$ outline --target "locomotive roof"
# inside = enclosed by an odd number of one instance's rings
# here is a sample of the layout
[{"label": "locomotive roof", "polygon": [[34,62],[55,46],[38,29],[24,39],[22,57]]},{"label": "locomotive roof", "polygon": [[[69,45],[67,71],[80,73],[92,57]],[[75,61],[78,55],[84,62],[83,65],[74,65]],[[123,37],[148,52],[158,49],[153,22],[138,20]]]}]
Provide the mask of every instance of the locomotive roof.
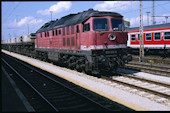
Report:
[{"label": "locomotive roof", "polygon": [[[143,30],[153,29],[158,28],[170,27],[170,23],[165,23],[167,24],[160,24],[147,26],[143,26]],[[134,31],[139,30],[139,27],[135,27],[131,28],[126,28],[127,31]]]},{"label": "locomotive roof", "polygon": [[43,32],[51,29],[52,28],[53,28],[55,22],[59,20],[58,19],[55,21],[53,20],[46,23],[39,29],[36,31],[36,33],[41,32]]},{"label": "locomotive roof", "polygon": [[[51,21],[46,23],[39,29],[38,29],[36,33],[37,33],[50,30],[52,29],[64,27],[66,26],[78,24],[83,22],[93,16],[93,17],[96,16],[111,16],[124,17],[118,13],[112,12],[96,11],[98,10],[89,9],[89,10],[77,13],[78,14],[70,14],[61,18],[62,19],[57,20],[53,22]],[[49,26],[47,27],[44,25],[49,24]]]}]

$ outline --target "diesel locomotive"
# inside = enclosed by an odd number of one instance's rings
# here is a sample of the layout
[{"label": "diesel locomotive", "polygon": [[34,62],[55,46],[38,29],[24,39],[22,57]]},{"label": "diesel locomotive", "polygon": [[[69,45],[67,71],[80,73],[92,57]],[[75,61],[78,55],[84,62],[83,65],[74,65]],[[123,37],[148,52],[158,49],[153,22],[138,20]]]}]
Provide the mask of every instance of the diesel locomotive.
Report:
[{"label": "diesel locomotive", "polygon": [[[127,53],[127,32],[124,25],[123,16],[118,13],[112,12],[96,11],[98,10],[89,9],[89,10],[77,13],[78,14],[70,14],[59,19],[53,20],[44,24],[43,26],[36,31],[36,37],[34,40],[33,48],[28,54],[32,53],[31,57],[32,56],[40,59],[46,61],[50,60],[50,61],[62,63],[69,68],[74,69],[78,71],[84,71],[87,73],[91,73],[98,74],[106,71],[111,73],[116,71],[118,67],[124,67],[124,64],[133,59]],[[8,48],[7,44],[3,43],[3,47],[7,47]],[[28,51],[23,52],[26,54]]]}]

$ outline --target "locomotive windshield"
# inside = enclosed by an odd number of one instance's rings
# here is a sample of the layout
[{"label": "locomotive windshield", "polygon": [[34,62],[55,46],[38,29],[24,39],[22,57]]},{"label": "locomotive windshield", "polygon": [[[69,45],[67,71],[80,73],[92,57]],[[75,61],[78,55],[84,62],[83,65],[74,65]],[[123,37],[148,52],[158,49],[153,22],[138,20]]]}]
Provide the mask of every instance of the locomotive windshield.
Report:
[{"label": "locomotive windshield", "polygon": [[107,19],[94,19],[94,30],[108,30],[108,26]]},{"label": "locomotive windshield", "polygon": [[112,24],[112,29],[115,31],[124,31],[124,28],[123,23],[121,19],[113,19],[111,20]]}]

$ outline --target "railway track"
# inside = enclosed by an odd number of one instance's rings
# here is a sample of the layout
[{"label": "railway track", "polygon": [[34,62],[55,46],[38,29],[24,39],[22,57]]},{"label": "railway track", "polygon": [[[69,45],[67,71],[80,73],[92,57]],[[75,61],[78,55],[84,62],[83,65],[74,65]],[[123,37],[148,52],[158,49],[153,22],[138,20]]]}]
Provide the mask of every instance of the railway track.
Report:
[{"label": "railway track", "polygon": [[104,111],[125,110],[132,110],[130,109],[125,107],[121,105],[94,93],[90,91],[84,89],[61,78],[58,77],[51,74],[51,76],[48,72],[37,70],[39,69],[35,67],[31,67],[30,65],[15,59],[4,54],[3,55],[2,54],[3,58],[2,57],[3,64],[8,71],[11,76],[17,83],[28,99],[28,100],[33,107],[34,107],[35,111],[102,111],[100,110]]},{"label": "railway track", "polygon": [[166,83],[162,83],[160,82],[147,79],[134,76],[130,75],[122,75],[122,74],[119,76],[114,76],[110,77],[102,76],[102,80],[103,79],[110,81],[111,81],[111,85],[114,87],[118,87],[119,88],[139,95],[150,99],[159,103],[164,104],[168,106],[170,106],[170,84]]},{"label": "railway track", "polygon": [[[168,58],[170,57],[166,58],[155,56],[145,56],[144,59],[146,63],[160,64],[170,65],[170,58]],[[139,55],[132,55],[133,59],[133,61],[138,62],[139,60]]]},{"label": "railway track", "polygon": [[158,65],[150,63],[145,63],[137,62],[131,61],[133,62],[128,62],[130,63],[126,64],[126,68],[130,68],[135,69],[146,72],[154,74],[158,74],[162,76],[166,76],[170,77],[170,66],[166,65]]}]

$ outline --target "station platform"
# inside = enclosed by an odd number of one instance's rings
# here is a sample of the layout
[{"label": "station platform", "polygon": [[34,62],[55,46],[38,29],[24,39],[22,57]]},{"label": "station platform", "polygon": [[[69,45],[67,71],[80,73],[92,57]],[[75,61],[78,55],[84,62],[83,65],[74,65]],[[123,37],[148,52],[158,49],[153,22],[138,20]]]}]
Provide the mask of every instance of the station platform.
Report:
[{"label": "station platform", "polygon": [[15,83],[10,77],[5,70],[1,64],[1,96],[2,112],[34,112],[34,109],[30,105],[22,93],[18,88]]},{"label": "station platform", "polygon": [[[136,111],[169,111],[170,109],[170,107],[160,103],[153,101],[152,100],[141,96],[134,93],[131,93],[124,90],[122,90],[118,88],[110,86],[101,82],[97,82],[100,80],[96,77],[91,76],[81,73],[65,68],[60,67],[47,62],[42,61],[32,58],[26,56],[3,50],[2,51],[2,52],[13,57],[25,62],[36,67],[60,77],[73,83],[81,87],[91,91],[107,98],[113,101],[123,105]],[[157,76],[156,74],[155,76]]]}]

